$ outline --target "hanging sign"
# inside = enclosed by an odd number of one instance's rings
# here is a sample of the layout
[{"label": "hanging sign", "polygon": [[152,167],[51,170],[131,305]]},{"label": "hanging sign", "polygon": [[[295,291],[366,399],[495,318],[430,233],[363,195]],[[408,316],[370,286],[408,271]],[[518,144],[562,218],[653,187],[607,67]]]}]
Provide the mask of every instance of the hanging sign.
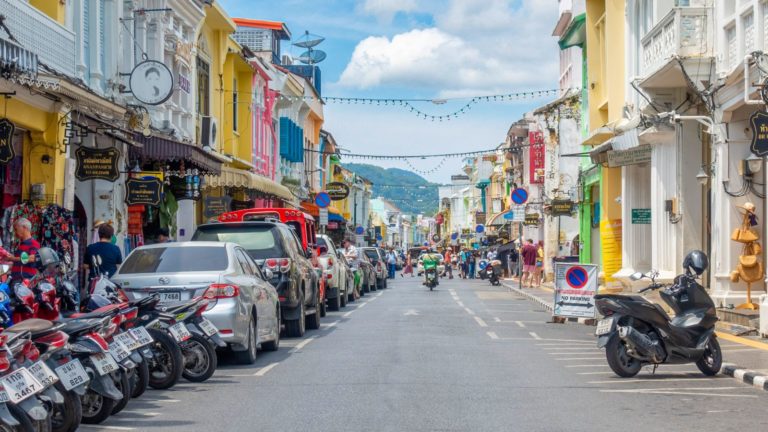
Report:
[{"label": "hanging sign", "polygon": [[551,207],[551,213],[553,217],[560,216],[571,216],[573,207],[573,200],[552,200]]},{"label": "hanging sign", "polygon": [[768,155],[768,113],[760,111],[757,111],[750,116],[750,121],[752,132],[751,152],[761,157]]},{"label": "hanging sign", "polygon": [[337,201],[346,199],[349,195],[350,191],[349,186],[344,183],[340,182],[330,182],[325,187],[325,191],[329,196],[332,201]]},{"label": "hanging sign", "polygon": [[484,225],[486,221],[486,213],[484,212],[476,212],[475,215],[475,220],[476,224]]},{"label": "hanging sign", "polygon": [[203,200],[203,212],[204,218],[208,220],[216,218],[223,213],[230,211],[231,207],[231,197],[227,196],[216,197],[206,196]]},{"label": "hanging sign", "polygon": [[154,206],[159,206],[161,201],[162,182],[156,178],[141,179],[137,178],[131,178],[126,181],[126,204],[131,205],[136,205],[138,204]]},{"label": "hanging sign", "polygon": [[530,162],[529,169],[529,182],[533,184],[538,183],[544,183],[545,153],[544,136],[541,131],[533,131],[529,133],[529,158]]},{"label": "hanging sign", "polygon": [[166,65],[158,61],[152,60],[146,60],[136,65],[130,75],[129,81],[130,87],[130,91],[137,100],[142,103],[148,105],[158,105],[163,103],[169,99],[173,92],[173,75]]},{"label": "hanging sign", "polygon": [[116,148],[100,149],[84,147],[80,147],[75,151],[76,163],[75,177],[80,181],[99,179],[106,180],[112,182],[116,181],[119,176],[119,169],[118,165],[122,153]]},{"label": "hanging sign", "polygon": [[190,94],[191,92],[191,84],[189,80],[185,75],[179,74],[178,79],[179,85],[179,89],[185,92],[185,93]]},{"label": "hanging sign", "polygon": [[537,213],[528,213],[530,214],[525,214],[525,218],[523,222],[524,225],[529,226],[538,226],[540,221],[540,215]]},{"label": "hanging sign", "polygon": [[15,125],[7,119],[2,119],[0,122],[0,164],[7,164],[15,158],[15,152],[13,146],[13,137],[15,129]]}]

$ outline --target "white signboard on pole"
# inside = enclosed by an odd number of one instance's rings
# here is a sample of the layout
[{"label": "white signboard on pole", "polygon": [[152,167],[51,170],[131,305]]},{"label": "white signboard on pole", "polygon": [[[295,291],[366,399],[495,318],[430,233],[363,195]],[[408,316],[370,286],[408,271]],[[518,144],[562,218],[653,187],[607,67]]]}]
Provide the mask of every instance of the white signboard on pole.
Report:
[{"label": "white signboard on pole", "polygon": [[512,211],[514,216],[513,217],[512,222],[524,222],[525,218],[525,206],[523,205],[517,205]]},{"label": "white signboard on pole", "polygon": [[319,224],[322,226],[327,226],[329,217],[328,214],[328,209],[326,208],[322,208],[320,209],[319,210]]},{"label": "white signboard on pole", "polygon": [[554,267],[555,278],[553,315],[561,317],[594,318],[596,310],[594,297],[598,288],[598,270],[596,265],[592,264],[562,263],[556,263]]}]

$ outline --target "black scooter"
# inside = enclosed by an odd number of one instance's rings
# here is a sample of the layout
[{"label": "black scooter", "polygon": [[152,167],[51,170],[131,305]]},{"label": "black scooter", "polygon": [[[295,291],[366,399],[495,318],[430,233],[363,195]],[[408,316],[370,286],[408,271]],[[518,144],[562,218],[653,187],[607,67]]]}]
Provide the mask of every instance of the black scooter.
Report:
[{"label": "black scooter", "polygon": [[[705,290],[696,280],[707,267],[706,255],[700,251],[695,251],[687,256],[683,265],[685,272],[675,278],[672,285],[665,285],[655,282],[659,272],[652,272],[648,274],[636,273],[631,276],[632,281],[647,277],[652,283],[639,293],[661,289],[660,297],[675,313],[674,318],[670,318],[661,306],[646,299],[641,295],[626,295],[604,294],[594,296],[597,309],[605,318],[597,324],[598,348],[606,347],[606,360],[614,373],[622,377],[631,377],[636,375],[644,365],[676,364],[695,363],[701,372],[709,376],[717,375],[722,365],[722,353],[715,334],[715,324],[717,320],[715,305]],[[699,259],[699,265],[691,265],[691,257],[694,253]]]}]

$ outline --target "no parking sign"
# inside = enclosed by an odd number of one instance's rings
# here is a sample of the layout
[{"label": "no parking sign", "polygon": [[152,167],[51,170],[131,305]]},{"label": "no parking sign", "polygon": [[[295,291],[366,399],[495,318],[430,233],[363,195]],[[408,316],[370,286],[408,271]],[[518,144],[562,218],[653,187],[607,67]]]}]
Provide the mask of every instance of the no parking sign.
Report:
[{"label": "no parking sign", "polygon": [[556,263],[554,271],[555,275],[554,306],[553,315],[563,317],[575,317],[594,318],[596,312],[594,299],[598,286],[598,273],[596,265],[588,264]]}]

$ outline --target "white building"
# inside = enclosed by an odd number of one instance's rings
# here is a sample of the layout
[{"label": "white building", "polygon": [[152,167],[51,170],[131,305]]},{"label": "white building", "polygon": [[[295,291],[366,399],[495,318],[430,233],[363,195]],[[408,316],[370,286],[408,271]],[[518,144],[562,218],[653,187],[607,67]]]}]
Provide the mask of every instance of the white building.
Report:
[{"label": "white building", "polygon": [[472,197],[472,193],[469,176],[465,175],[453,175],[451,178],[451,184],[438,187],[438,193],[441,211],[449,214],[449,218],[450,225],[444,228],[453,233],[461,234],[462,229],[469,229],[469,216],[470,208],[469,204]]}]

